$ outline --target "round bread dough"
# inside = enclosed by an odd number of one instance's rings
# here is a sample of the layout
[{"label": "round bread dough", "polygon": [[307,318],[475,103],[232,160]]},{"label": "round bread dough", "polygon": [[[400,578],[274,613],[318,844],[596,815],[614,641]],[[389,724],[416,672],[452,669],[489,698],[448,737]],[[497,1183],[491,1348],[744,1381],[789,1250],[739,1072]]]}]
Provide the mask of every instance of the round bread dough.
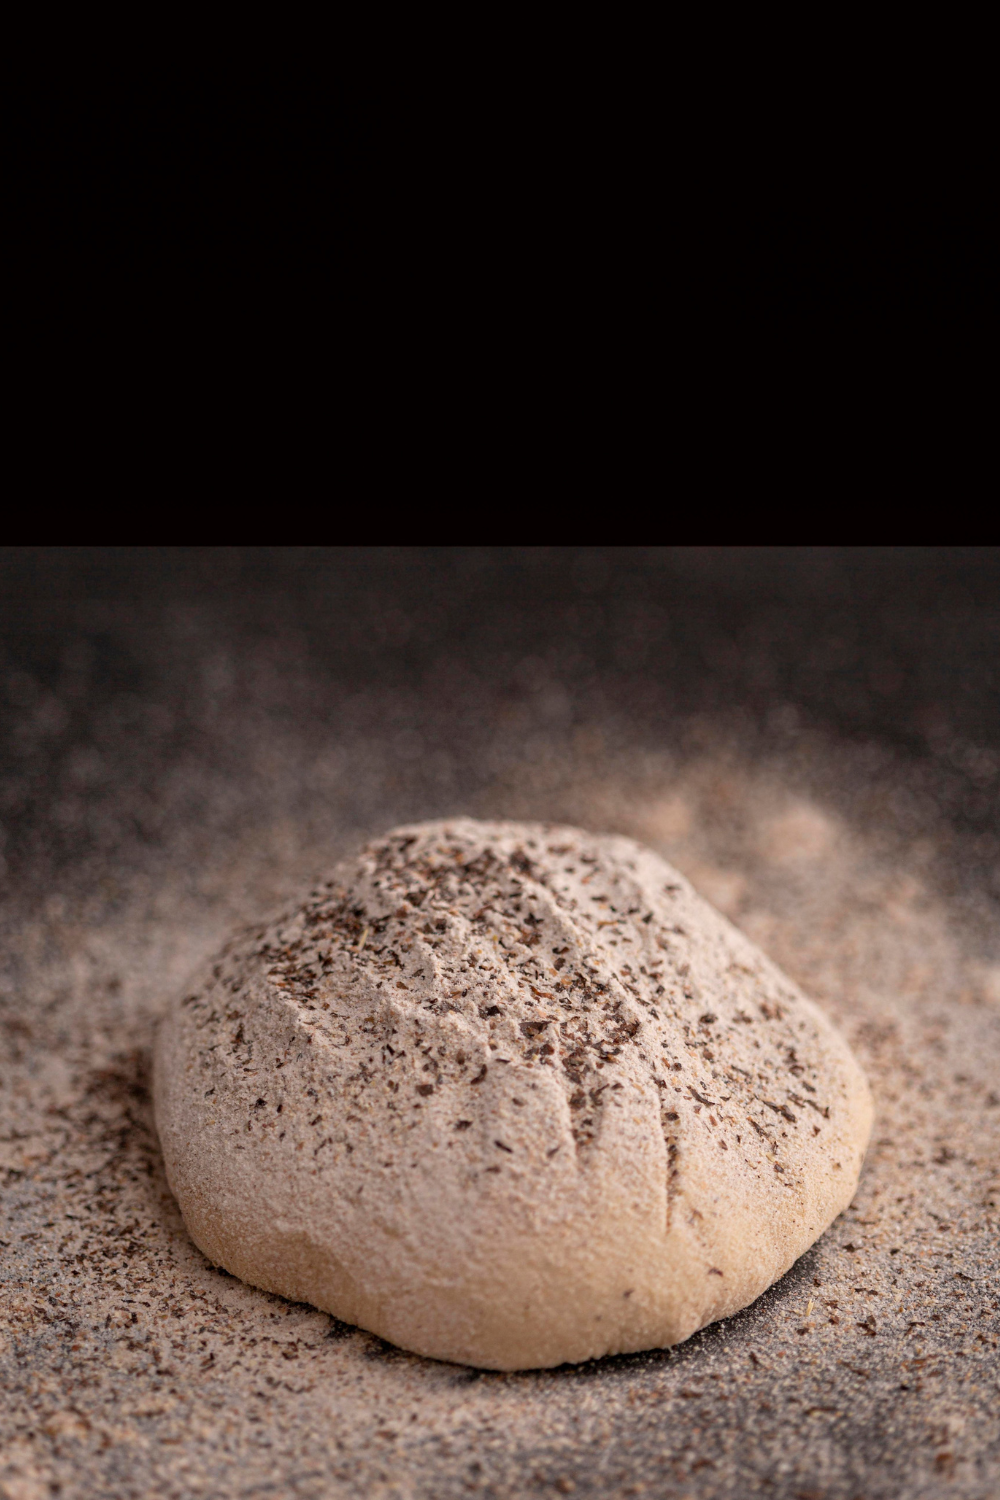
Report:
[{"label": "round bread dough", "polygon": [[748,1304],[782,1274],[852,1200],[873,1112],[867,1083],[839,1033],[797,987],[662,859],[633,841],[561,827],[454,819],[396,829],[337,867],[297,910],[234,939],[161,1026],[155,1065],[155,1111],[169,1181],[193,1239],[209,1258],[250,1284],[308,1303],[423,1355],[501,1371],[546,1366],[674,1343]]}]

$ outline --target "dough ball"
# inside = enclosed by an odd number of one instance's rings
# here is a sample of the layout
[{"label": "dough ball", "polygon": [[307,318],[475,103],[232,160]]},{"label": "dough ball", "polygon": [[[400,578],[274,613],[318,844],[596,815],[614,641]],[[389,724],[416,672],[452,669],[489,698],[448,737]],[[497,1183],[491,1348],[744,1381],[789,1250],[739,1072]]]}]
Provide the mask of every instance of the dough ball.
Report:
[{"label": "dough ball", "polygon": [[154,1069],[156,1117],[170,1184],[194,1241],[211,1260],[251,1284],[322,1309],[420,1354],[500,1371],[546,1366],[671,1344],[750,1303],[788,1268],[852,1200],[873,1116],[867,1083],[843,1040],[818,1008],[674,869],[636,842],[556,826],[453,819],[396,829],[337,867],[296,910],[234,938],[162,1024]]}]

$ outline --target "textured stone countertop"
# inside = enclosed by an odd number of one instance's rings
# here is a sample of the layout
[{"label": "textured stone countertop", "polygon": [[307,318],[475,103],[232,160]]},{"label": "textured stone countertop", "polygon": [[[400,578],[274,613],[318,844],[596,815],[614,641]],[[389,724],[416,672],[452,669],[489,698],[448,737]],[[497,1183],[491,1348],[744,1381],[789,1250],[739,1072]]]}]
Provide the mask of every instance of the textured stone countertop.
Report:
[{"label": "textured stone countertop", "polygon": [[[0,1495],[9,1500],[167,1496],[444,1497],[623,1496],[804,1500],[996,1496],[1000,1489],[1000,962],[986,909],[958,874],[962,857],[909,762],[787,719],[750,749],[729,721],[705,717],[670,744],[629,727],[565,723],[556,688],[534,729],[503,703],[479,731],[465,725],[466,750],[429,748],[419,718],[398,718],[402,690],[353,688],[337,722],[288,711],[279,651],[256,672],[253,692],[240,692],[224,632],[182,618],[173,647],[199,666],[202,698],[180,749],[158,751],[172,705],[166,690],[122,688],[66,752],[68,770],[49,798],[66,827],[85,820],[77,854],[46,863],[44,838],[7,891],[0,998]],[[190,969],[241,920],[269,910],[336,857],[394,821],[461,811],[480,816],[547,817],[638,836],[660,850],[822,1004],[843,1029],[873,1084],[878,1118],[856,1202],[784,1278],[747,1311],[675,1348],[538,1373],[499,1375],[422,1360],[312,1310],[251,1289],[209,1265],[188,1239],[164,1179],[147,1090],[155,1021]],[[26,673],[11,690],[22,715],[59,715]],[[452,669],[435,711],[465,691]],[[462,764],[489,759],[490,776],[463,780]]]}]

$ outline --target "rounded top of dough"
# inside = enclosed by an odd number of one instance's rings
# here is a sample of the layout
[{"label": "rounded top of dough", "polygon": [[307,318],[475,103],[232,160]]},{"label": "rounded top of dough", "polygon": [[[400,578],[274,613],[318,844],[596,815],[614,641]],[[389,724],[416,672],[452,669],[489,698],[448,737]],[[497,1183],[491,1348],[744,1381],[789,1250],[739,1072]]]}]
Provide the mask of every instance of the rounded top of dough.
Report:
[{"label": "rounded top of dough", "polygon": [[163,1023],[157,1047],[154,1104],[169,1180],[194,1240],[210,1259],[254,1285],[315,1305],[418,1353],[495,1369],[539,1367],[672,1343],[747,1304],[784,1272],[851,1200],[871,1128],[868,1084],[838,1032],[786,976],[659,857],[631,840],[547,825],[481,822],[460,818],[396,829],[338,866],[295,911],[235,937]]}]

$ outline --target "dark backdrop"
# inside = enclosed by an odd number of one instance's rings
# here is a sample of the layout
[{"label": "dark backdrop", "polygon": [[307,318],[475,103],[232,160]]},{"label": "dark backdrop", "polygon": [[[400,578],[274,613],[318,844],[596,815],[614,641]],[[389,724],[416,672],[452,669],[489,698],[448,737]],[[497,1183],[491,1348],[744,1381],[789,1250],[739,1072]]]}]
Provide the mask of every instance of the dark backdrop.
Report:
[{"label": "dark backdrop", "polygon": [[[431,774],[453,804],[469,803],[509,757],[548,753],[596,723],[611,737],[671,743],[706,716],[728,722],[748,745],[819,728],[840,738],[879,744],[911,762],[911,773],[962,841],[964,862],[996,896],[1000,860],[1000,548],[541,547],[183,548],[5,548],[0,556],[0,685],[3,695],[0,801],[7,879],[25,881],[99,851],[103,861],[137,839],[153,849],[179,811],[170,801],[180,767],[207,766],[230,787],[240,786],[248,742],[269,726],[294,737],[377,738],[410,786]],[[427,805],[419,796],[398,803],[403,812]],[[250,816],[236,797],[232,817]]]}]

